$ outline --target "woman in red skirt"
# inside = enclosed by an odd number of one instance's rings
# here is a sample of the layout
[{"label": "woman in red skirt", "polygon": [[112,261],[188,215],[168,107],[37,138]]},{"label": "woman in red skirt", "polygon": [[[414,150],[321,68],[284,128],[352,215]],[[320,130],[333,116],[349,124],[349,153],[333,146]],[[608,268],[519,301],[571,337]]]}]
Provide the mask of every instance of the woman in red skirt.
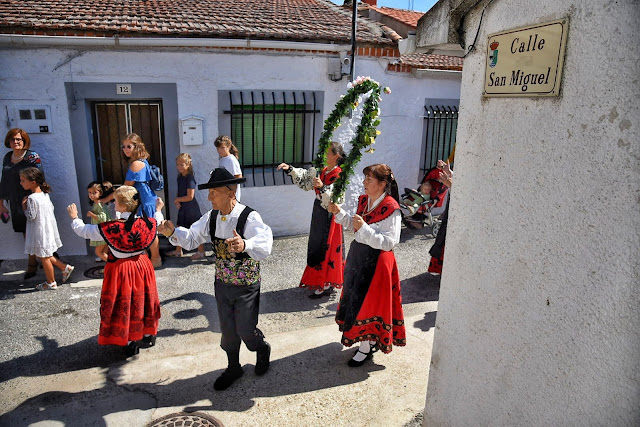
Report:
[{"label": "woman in red skirt", "polygon": [[285,163],[279,164],[278,169],[284,170],[292,179],[293,183],[306,191],[313,189],[316,195],[312,213],[307,255],[307,265],[300,282],[300,287],[306,287],[314,291],[309,297],[315,299],[330,295],[332,288],[341,288],[343,281],[344,262],[343,241],[343,230],[341,225],[336,223],[332,214],[327,211],[327,207],[332,194],[332,186],[342,170],[340,166],[344,157],[343,146],[338,142],[332,141],[328,147],[326,156],[327,166],[316,177],[316,169],[307,170],[293,167]]},{"label": "woman in red skirt", "polygon": [[95,225],[88,225],[78,218],[78,210],[74,203],[66,208],[72,220],[72,227],[75,233],[83,238],[93,240],[104,240],[109,248],[108,260],[105,266],[100,308],[100,329],[97,344],[123,346],[127,357],[140,353],[137,341],[142,341],[149,347],[154,345],[160,316],[160,308],[154,269],[146,252],[156,237],[156,224],[163,219],[160,210],[163,205],[162,199],[157,199],[155,218],[139,218],[134,215],[140,203],[137,190],[130,186],[122,186],[115,191],[115,207],[120,219]]},{"label": "woman in red skirt", "polygon": [[399,205],[397,184],[390,168],[383,164],[375,164],[364,168],[364,184],[365,194],[360,196],[356,213],[352,217],[335,204],[331,203],[328,210],[335,214],[335,221],[355,232],[355,239],[351,244],[345,267],[345,280],[336,315],[336,322],[343,333],[341,342],[348,347],[360,341],[360,347],[347,365],[357,367],[372,358],[372,353],[379,349],[386,353],[391,353],[393,345],[402,346],[406,345],[406,338],[401,300],[399,275],[393,247],[399,243],[401,226],[401,217]]}]

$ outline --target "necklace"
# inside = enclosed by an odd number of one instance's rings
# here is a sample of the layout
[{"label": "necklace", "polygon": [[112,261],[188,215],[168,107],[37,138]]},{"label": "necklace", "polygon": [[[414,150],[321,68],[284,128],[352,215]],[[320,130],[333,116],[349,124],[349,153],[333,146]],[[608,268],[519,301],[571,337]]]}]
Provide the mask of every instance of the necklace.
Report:
[{"label": "necklace", "polygon": [[17,162],[21,160],[25,157],[26,154],[26,150],[24,150],[22,154],[19,156],[15,156],[12,152],[11,159],[13,162]]}]

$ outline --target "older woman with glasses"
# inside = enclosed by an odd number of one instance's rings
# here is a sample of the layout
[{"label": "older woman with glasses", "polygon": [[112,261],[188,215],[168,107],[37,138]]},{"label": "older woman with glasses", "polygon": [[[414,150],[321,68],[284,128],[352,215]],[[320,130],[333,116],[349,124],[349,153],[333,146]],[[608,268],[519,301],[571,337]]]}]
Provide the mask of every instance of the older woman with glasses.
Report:
[{"label": "older woman with glasses", "polygon": [[[6,223],[11,220],[14,231],[25,234],[26,228],[26,219],[22,207],[22,200],[29,195],[30,191],[24,189],[20,184],[20,171],[30,167],[42,168],[41,160],[38,154],[30,150],[30,137],[24,130],[17,128],[9,130],[5,137],[5,147],[12,149],[3,157],[2,170],[2,177],[0,183],[0,219]],[[27,279],[36,275],[37,263],[35,255],[30,255],[28,266],[24,278]],[[5,201],[9,201],[9,210],[5,205]]]}]

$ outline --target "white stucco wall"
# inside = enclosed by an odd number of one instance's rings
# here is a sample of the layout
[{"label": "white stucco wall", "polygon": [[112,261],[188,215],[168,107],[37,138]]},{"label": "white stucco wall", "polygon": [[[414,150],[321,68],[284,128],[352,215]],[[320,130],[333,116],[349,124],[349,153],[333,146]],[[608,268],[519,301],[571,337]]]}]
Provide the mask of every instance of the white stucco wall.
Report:
[{"label": "white stucco wall", "polygon": [[[427,395],[424,426],[513,425],[559,426],[564,425],[640,425],[640,240],[639,41],[640,3],[632,0],[603,1],[513,0],[493,2],[485,11],[476,51],[465,59],[461,95],[461,109],[445,259]],[[567,17],[570,21],[561,96],[557,98],[482,98],[487,34]],[[466,44],[471,44],[479,24],[481,5],[465,18]]]},{"label": "white stucco wall", "polygon": [[[328,116],[340,95],[346,92],[347,79],[332,83],[327,76],[327,57],[322,55],[273,55],[245,52],[238,54],[192,49],[177,51],[114,51],[110,50],[88,51],[55,70],[56,66],[75,53],[77,49],[13,49],[0,47],[0,107],[17,104],[51,104],[54,121],[54,134],[32,136],[33,149],[43,157],[47,178],[54,190],[52,196],[64,245],[61,254],[85,254],[85,243],[71,232],[64,208],[67,204],[86,197],[84,186],[78,192],[75,169],[68,108],[64,83],[72,81],[76,83],[177,83],[179,118],[193,115],[205,118],[204,127],[205,144],[201,146],[181,146],[180,151],[190,153],[193,158],[197,182],[207,182],[209,171],[218,165],[218,156],[213,143],[218,134],[218,90],[307,90],[324,91],[323,120]],[[411,74],[386,72],[387,61],[378,59],[359,59],[356,66],[358,75],[367,75],[392,88],[392,94],[383,96],[381,134],[376,143],[376,152],[363,156],[362,165],[383,162],[389,164],[396,174],[400,187],[414,185],[419,179],[419,159],[422,135],[425,98],[458,99],[460,87],[460,73],[449,76],[434,75],[427,78],[417,78]],[[277,186],[264,188],[243,188],[242,201],[258,210],[277,236],[307,233],[309,225],[313,196],[292,186]],[[23,246],[22,236],[13,232],[9,225],[0,224],[0,259],[23,258],[14,248]],[[202,209],[210,207],[205,191],[197,191],[197,197]],[[4,135],[8,129],[5,119],[0,124],[0,134]],[[166,144],[180,144],[168,135]],[[167,159],[167,167],[174,168],[174,159]],[[167,180],[167,184],[175,186],[174,180]]]}]

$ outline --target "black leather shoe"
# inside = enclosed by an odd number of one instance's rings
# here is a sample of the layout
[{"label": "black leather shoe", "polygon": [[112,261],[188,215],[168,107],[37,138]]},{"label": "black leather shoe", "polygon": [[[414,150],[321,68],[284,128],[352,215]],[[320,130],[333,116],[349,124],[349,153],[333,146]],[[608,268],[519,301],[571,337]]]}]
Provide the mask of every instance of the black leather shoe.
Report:
[{"label": "black leather shoe", "polygon": [[30,279],[36,275],[36,271],[26,271],[24,275],[24,280]]},{"label": "black leather shoe", "polygon": [[257,351],[257,359],[255,367],[255,375],[262,375],[266,373],[269,368],[270,364],[270,358],[271,346],[265,340],[265,346]]},{"label": "black leather shoe", "polygon": [[363,365],[367,360],[372,359],[374,351],[372,347],[368,353],[362,353],[359,349],[355,352],[357,353],[366,354],[366,356],[363,360],[359,361],[353,360],[355,359],[350,359],[348,362],[348,366],[351,367],[359,367]]},{"label": "black leather shoe", "polygon": [[139,348],[136,342],[132,340],[125,348],[125,353],[126,357],[130,357],[139,354]]},{"label": "black leather shoe", "polygon": [[149,335],[147,336],[143,336],[142,341],[142,342],[146,344],[147,347],[151,347],[155,346],[156,342],[156,336]]},{"label": "black leather shoe", "polygon": [[235,367],[229,367],[218,377],[214,383],[214,389],[218,391],[224,390],[228,388],[238,379],[243,376],[244,372],[241,366]]},{"label": "black leather shoe", "polygon": [[331,295],[332,291],[332,288],[330,287],[326,289],[321,293],[319,294],[315,293],[310,294],[309,297],[311,299],[317,299],[322,298],[322,297]]}]

